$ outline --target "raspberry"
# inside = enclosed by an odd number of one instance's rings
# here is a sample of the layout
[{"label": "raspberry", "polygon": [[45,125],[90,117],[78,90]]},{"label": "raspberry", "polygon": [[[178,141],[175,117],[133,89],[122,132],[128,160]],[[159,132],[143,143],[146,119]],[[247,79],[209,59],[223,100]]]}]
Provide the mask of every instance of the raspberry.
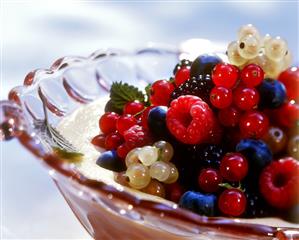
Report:
[{"label": "raspberry", "polygon": [[292,158],[288,157],[271,163],[263,170],[260,176],[259,183],[260,192],[269,204],[275,207],[280,208],[289,208],[298,203],[299,201],[299,187],[298,189],[299,181],[299,162]]},{"label": "raspberry", "polygon": [[151,141],[148,132],[142,127],[138,125],[135,125],[133,126],[124,132],[124,137],[126,145],[130,150],[137,147],[141,147],[146,145],[150,143]]},{"label": "raspberry", "polygon": [[175,89],[172,94],[170,100],[171,101],[183,95],[193,95],[199,97],[204,101],[207,103],[209,103],[210,96],[210,92],[211,90],[214,86],[213,82],[211,80],[210,75],[199,75],[198,78],[194,77],[188,80]]},{"label": "raspberry", "polygon": [[166,123],[169,130],[180,142],[187,144],[197,144],[201,143],[205,141],[209,135],[209,133],[212,129],[215,120],[212,111],[206,103],[202,101],[199,97],[189,95],[185,95],[178,98],[172,101],[170,106],[166,115]]}]

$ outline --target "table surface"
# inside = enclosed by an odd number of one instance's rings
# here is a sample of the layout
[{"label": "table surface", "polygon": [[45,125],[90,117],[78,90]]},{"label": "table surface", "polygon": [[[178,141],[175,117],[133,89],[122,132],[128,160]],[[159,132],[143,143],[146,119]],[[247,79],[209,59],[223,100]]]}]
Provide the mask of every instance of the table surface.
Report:
[{"label": "table surface", "polygon": [[[80,55],[85,56],[102,47],[121,47],[130,48],[143,45],[150,41],[177,44],[184,40],[192,38],[205,38],[217,41],[228,42],[236,39],[236,31],[242,24],[251,23],[257,26],[263,34],[280,35],[287,39],[291,50],[294,54],[295,60],[298,64],[298,4],[294,1],[280,1],[249,4],[238,1],[225,2],[221,1],[181,2],[177,1],[163,2],[150,2],[140,3],[130,1],[110,3],[106,2],[84,1],[73,3],[61,1],[42,2],[38,1],[15,1],[1,0],[1,20],[2,30],[0,37],[2,46],[1,85],[1,99],[5,99],[9,90],[13,87],[21,84],[25,75],[32,69],[47,67],[56,59],[65,55]],[[15,140],[1,143],[1,238],[34,239],[90,239],[90,237],[76,219],[48,175],[46,171],[34,157],[29,153]]]}]

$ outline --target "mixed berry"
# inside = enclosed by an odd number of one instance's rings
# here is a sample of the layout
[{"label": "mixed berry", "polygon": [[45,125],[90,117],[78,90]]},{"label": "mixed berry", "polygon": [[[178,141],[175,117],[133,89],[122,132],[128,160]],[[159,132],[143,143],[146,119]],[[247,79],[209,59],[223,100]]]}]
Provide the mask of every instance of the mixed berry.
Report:
[{"label": "mixed berry", "polygon": [[[105,108],[106,113],[99,118],[99,127],[102,132],[90,141],[94,146],[105,150],[97,160],[97,165],[116,172],[115,177],[116,181],[126,186],[176,202],[182,207],[206,216],[257,217],[278,215],[283,216],[299,206],[299,105],[298,101],[299,67],[290,67],[290,54],[285,41],[280,38],[272,38],[267,34],[263,39],[255,27],[248,25],[241,28],[238,33],[238,40],[229,44],[227,52],[229,63],[224,62],[217,55],[200,55],[193,61],[184,59],[176,65],[170,79],[158,80],[146,87],[144,93],[133,86],[119,82],[112,85],[110,99]],[[289,221],[294,214],[286,216]]]}]

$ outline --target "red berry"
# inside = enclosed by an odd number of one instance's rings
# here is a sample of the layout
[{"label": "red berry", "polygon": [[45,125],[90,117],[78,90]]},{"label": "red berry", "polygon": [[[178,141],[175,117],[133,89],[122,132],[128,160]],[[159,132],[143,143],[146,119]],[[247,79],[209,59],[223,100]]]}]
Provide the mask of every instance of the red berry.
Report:
[{"label": "red berry", "polygon": [[250,64],[246,66],[245,66],[241,72],[241,79],[246,86],[249,87],[253,87],[257,86],[263,81],[264,77],[264,73],[263,69],[259,66],[255,64]]},{"label": "red berry", "polygon": [[172,101],[166,115],[166,123],[169,130],[180,142],[187,144],[198,144],[203,142],[208,138],[209,134],[213,127],[215,119],[212,111],[207,104],[198,97],[190,95],[184,95]]},{"label": "red berry", "polygon": [[104,114],[103,114],[100,119],[99,122],[99,126],[101,130],[104,134],[108,134],[115,131],[116,129],[116,123],[119,118],[119,115],[116,113],[112,112],[108,112]]},{"label": "red berry", "polygon": [[225,63],[218,63],[214,68],[212,72],[212,79],[215,85],[218,86],[222,86],[227,88],[231,88],[234,86],[238,79],[239,72],[238,68],[233,65]]},{"label": "red berry", "polygon": [[136,115],[136,114],[141,112],[144,108],[144,107],[143,103],[142,103],[138,101],[131,101],[133,102],[129,102],[124,105],[124,109],[123,113],[126,114]]},{"label": "red berry", "polygon": [[221,194],[218,200],[218,206],[221,212],[229,216],[233,216],[234,217],[240,216],[245,211],[246,207],[246,197],[243,192],[237,189],[225,189]]},{"label": "red berry", "polygon": [[116,127],[118,131],[121,135],[123,135],[125,131],[129,129],[131,127],[137,124],[137,120],[133,116],[129,114],[125,114],[125,115],[120,116],[116,123]]},{"label": "red berry", "polygon": [[175,82],[176,86],[180,86],[182,84],[190,78],[190,68],[188,67],[184,67],[182,68],[181,68],[176,72],[175,77]]},{"label": "red berry", "polygon": [[257,105],[259,101],[259,94],[257,90],[253,88],[246,87],[242,87],[240,86],[234,90],[233,97],[234,104],[240,109],[243,110],[250,110],[257,106]]},{"label": "red berry", "polygon": [[211,122],[212,126],[210,131],[208,132],[208,136],[206,140],[203,142],[210,144],[220,144],[220,143],[222,139],[223,134],[223,130],[219,123],[218,122],[217,118],[213,115],[211,119],[212,119]]},{"label": "red berry", "polygon": [[292,158],[288,157],[271,163],[261,172],[259,183],[260,191],[268,203],[275,207],[280,208],[289,208],[296,204],[298,204],[299,200],[299,162]]},{"label": "red berry", "polygon": [[124,159],[125,159],[126,156],[130,150],[127,146],[126,144],[122,144],[118,146],[117,149],[117,154],[119,158]]},{"label": "red berry", "polygon": [[171,201],[175,202],[179,202],[180,199],[184,192],[183,188],[176,182],[171,184],[167,184],[165,185],[166,191],[166,195],[168,200],[169,199]]},{"label": "red berry", "polygon": [[198,183],[200,188],[204,191],[210,193],[218,191],[219,185],[222,181],[222,176],[221,176],[219,171],[215,169],[210,168],[206,169],[202,169],[198,177]]},{"label": "red berry", "polygon": [[170,99],[171,93],[173,92],[174,88],[173,84],[170,82],[166,80],[158,80],[152,84],[151,89],[150,100],[153,105],[157,106],[161,105],[164,106],[168,106]]},{"label": "red berry", "polygon": [[273,117],[273,118],[279,126],[291,128],[291,127],[295,126],[296,123],[299,119],[299,104],[294,103],[294,101],[290,101],[290,102],[284,104],[280,107],[279,108],[272,111],[271,114]]},{"label": "red berry", "polygon": [[109,150],[116,149],[121,143],[122,145],[123,140],[122,136],[118,133],[112,133],[108,135],[107,134],[105,141],[105,149]]},{"label": "red berry", "polygon": [[100,134],[96,136],[91,140],[91,142],[92,144],[97,147],[104,148],[105,148],[105,142],[106,136],[104,134]]},{"label": "red berry", "polygon": [[222,109],[230,106],[232,102],[232,91],[229,89],[224,87],[218,86],[217,86],[213,88],[210,93],[210,98],[211,104],[217,108]]},{"label": "red berry", "polygon": [[138,147],[142,147],[152,142],[148,133],[143,127],[138,125],[135,125],[133,126],[124,132],[124,137],[126,144],[129,149],[132,149]]},{"label": "red berry", "polygon": [[218,118],[220,122],[223,126],[230,127],[234,127],[238,125],[240,119],[240,115],[241,115],[238,109],[232,106],[229,107],[224,109],[221,109],[218,114]]},{"label": "red berry", "polygon": [[299,102],[299,90],[298,92],[299,86],[299,67],[291,67],[286,70],[279,75],[278,80],[282,82],[284,85],[286,87],[288,100],[295,100],[298,104]]},{"label": "red berry", "polygon": [[150,106],[148,107],[142,112],[141,117],[141,125],[142,125],[144,129],[148,130],[148,119],[149,111],[156,106]]},{"label": "red berry", "polygon": [[220,163],[220,172],[223,178],[229,181],[241,181],[247,175],[248,171],[248,164],[247,160],[242,154],[238,153],[227,153],[222,159]]},{"label": "red berry", "polygon": [[239,124],[240,129],[241,133],[244,138],[255,138],[259,139],[259,138],[263,137],[263,135],[267,133],[269,126],[269,122],[268,117],[264,114],[260,112],[256,111],[252,111],[245,113],[241,118]]}]

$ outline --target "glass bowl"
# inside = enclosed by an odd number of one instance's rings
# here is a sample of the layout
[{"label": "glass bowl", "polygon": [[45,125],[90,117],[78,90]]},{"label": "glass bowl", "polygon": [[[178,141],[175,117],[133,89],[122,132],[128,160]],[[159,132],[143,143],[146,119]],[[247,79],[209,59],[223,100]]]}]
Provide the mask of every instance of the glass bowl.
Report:
[{"label": "glass bowl", "polygon": [[[0,102],[0,140],[7,140],[15,136],[24,147],[34,154],[44,165],[77,218],[93,238],[100,239],[212,239],[299,239],[299,228],[272,227],[267,225],[244,223],[238,219],[219,217],[204,217],[180,208],[174,203],[167,204],[139,198],[131,193],[127,192],[121,185],[117,187],[87,178],[80,173],[73,164],[67,163],[52,153],[51,148],[52,141],[51,134],[45,130],[45,114],[49,123],[54,126],[63,118],[82,105],[86,104],[108,94],[110,85],[114,81],[128,82],[142,87],[156,79],[168,78],[172,73],[173,67],[180,58],[192,57],[205,51],[216,51],[207,40],[194,40],[186,42],[179,47],[156,45],[134,51],[128,51],[113,49],[107,49],[96,51],[88,57],[63,57],[54,62],[49,69],[40,69],[30,72],[25,78],[23,86],[19,86],[12,89],[9,94],[9,100]],[[199,46],[201,50],[195,52],[194,48]]]}]

